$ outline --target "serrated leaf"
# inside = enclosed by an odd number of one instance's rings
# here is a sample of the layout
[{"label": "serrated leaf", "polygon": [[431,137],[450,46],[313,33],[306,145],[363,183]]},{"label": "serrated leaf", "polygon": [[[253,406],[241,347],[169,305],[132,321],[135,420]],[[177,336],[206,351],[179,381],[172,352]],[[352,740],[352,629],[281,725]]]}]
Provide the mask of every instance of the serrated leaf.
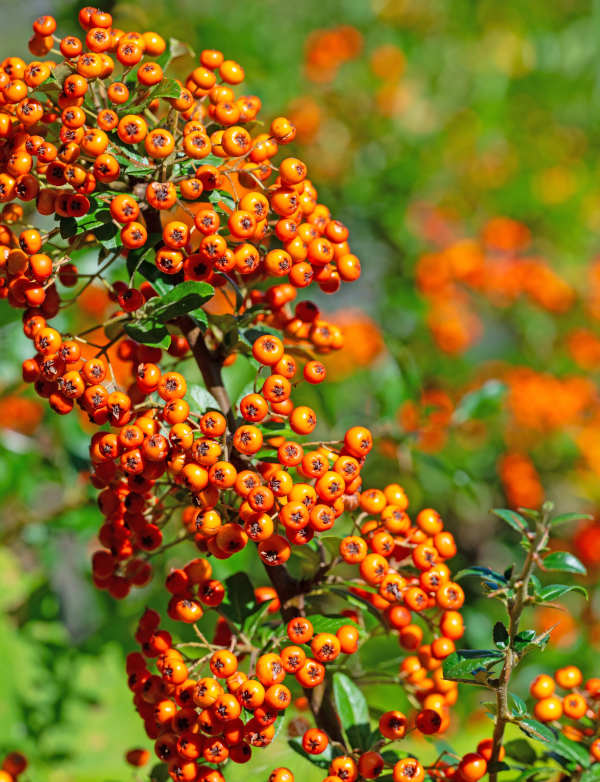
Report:
[{"label": "serrated leaf", "polygon": [[495,623],[493,630],[493,639],[496,646],[501,650],[506,649],[509,639],[509,635],[507,629],[501,621]]},{"label": "serrated leaf", "polygon": [[492,512],[493,513],[504,521],[515,530],[520,533],[529,528],[526,519],[521,514],[509,509],[493,509]]},{"label": "serrated leaf", "polygon": [[490,667],[501,661],[504,657],[503,652],[493,649],[485,650],[458,650],[444,659],[443,666],[444,679],[473,683],[477,683],[476,675],[480,673],[485,673],[484,682],[487,677],[487,672]]},{"label": "serrated leaf", "polygon": [[556,551],[549,554],[543,559],[543,565],[546,570],[550,570],[575,573],[583,575],[588,574],[585,566],[572,554],[569,552]]},{"label": "serrated leaf", "polygon": [[547,743],[552,744],[556,738],[555,733],[548,727],[542,723],[532,718],[524,718],[517,723],[522,731],[531,738]]},{"label": "serrated leaf", "polygon": [[225,334],[232,330],[236,329],[237,325],[237,321],[236,316],[230,313],[218,314],[208,313],[208,318],[212,326],[216,326],[223,334]]},{"label": "serrated leaf", "polygon": [[504,748],[507,756],[513,759],[526,764],[533,765],[537,759],[538,756],[533,748],[527,740],[521,738],[509,741],[504,744]]},{"label": "serrated leaf", "polygon": [[[387,764],[392,765],[407,757],[412,757],[412,754],[403,750],[388,748],[380,751],[381,756]],[[380,740],[381,736],[380,731],[374,731],[375,736],[371,743],[371,745]],[[381,781],[384,777],[380,776],[376,778]],[[389,777],[393,779],[393,774]]]},{"label": "serrated leaf", "polygon": [[265,327],[253,326],[248,328],[239,330],[240,341],[251,348],[256,339],[264,335],[271,334],[280,335],[277,329]]},{"label": "serrated leaf", "polygon": [[124,329],[128,336],[139,343],[155,347],[166,349],[170,346],[171,338],[166,326],[151,318],[129,322],[125,324]]},{"label": "serrated leaf", "polygon": [[350,747],[364,750],[368,749],[368,744],[370,733],[368,708],[366,698],[360,689],[347,675],[337,671],[333,676],[333,694],[337,712],[343,729],[347,737]]},{"label": "serrated leaf", "polygon": [[588,599],[588,592],[583,586],[575,585],[552,584],[542,587],[536,595],[536,602],[546,602],[555,600],[561,597],[568,592],[575,591],[581,592]]}]

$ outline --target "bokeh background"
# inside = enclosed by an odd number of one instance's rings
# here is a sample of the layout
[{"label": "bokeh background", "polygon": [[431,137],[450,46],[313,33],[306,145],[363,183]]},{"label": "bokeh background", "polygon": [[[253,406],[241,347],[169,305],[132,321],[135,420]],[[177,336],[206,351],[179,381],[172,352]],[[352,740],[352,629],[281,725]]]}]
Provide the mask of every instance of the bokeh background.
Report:
[{"label": "bokeh background", "polygon": [[[409,493],[412,510],[436,506],[459,541],[462,561],[506,566],[520,556],[510,529],[500,528],[489,513],[491,507],[537,506],[551,498],[559,510],[595,513],[600,495],[600,49],[600,1],[592,0],[392,0],[147,0],[103,4],[123,30],[152,30],[189,41],[195,49],[219,48],[246,68],[246,90],[262,97],[264,117],[288,114],[299,128],[294,153],[305,159],[320,196],[351,229],[352,248],[363,260],[363,278],[334,297],[315,296],[324,312],[345,328],[347,350],[327,360],[331,382],[305,393],[319,413],[322,432],[335,435],[363,421],[377,434],[378,444],[364,469],[370,485],[399,480]],[[167,602],[156,585],[116,603],[91,585],[88,562],[99,515],[85,480],[87,436],[77,419],[53,416],[22,388],[19,369],[27,348],[8,307],[0,306],[0,752],[18,748],[30,756],[32,782],[102,782],[132,778],[122,759],[127,747],[146,744],[125,683],[124,655],[132,649],[132,629],[145,604]],[[563,528],[558,546],[571,548],[589,567],[590,602],[576,595],[560,609],[540,608],[527,619],[540,631],[558,622],[545,663],[550,669],[577,657],[587,674],[597,674],[599,591],[595,589],[600,561],[600,523],[592,520]],[[73,32],[77,3],[56,0],[0,1],[0,54],[28,57],[26,43],[34,16],[49,12],[57,16],[61,33]],[[457,711],[467,727],[449,738],[465,752],[490,731],[477,694],[462,691]],[[497,609],[474,592],[469,594],[467,644],[478,647],[487,644]],[[375,664],[394,668],[399,654],[395,643],[380,641],[369,652]],[[233,781],[251,773],[261,779],[276,761],[271,753],[227,775]],[[94,322],[108,304],[98,291],[83,299],[79,320]],[[398,688],[373,689],[374,703],[382,708],[403,707]],[[542,662],[534,656],[515,680],[522,693]],[[233,365],[227,375],[234,394],[245,384],[244,367]],[[320,777],[299,758],[293,759],[309,779]],[[278,762],[290,760],[283,742]]]}]

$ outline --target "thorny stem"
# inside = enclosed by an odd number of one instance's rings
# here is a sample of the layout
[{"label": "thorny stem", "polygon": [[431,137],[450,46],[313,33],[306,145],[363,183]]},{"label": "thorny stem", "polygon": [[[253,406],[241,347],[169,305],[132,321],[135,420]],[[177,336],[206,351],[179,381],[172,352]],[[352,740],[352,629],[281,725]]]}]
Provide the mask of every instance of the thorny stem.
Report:
[{"label": "thorny stem", "polygon": [[492,769],[489,774],[489,782],[497,782],[499,772],[494,768],[498,761],[506,725],[514,720],[508,705],[509,685],[512,672],[518,661],[518,654],[514,649],[515,638],[519,631],[520,622],[523,610],[528,600],[529,584],[540,553],[545,547],[549,536],[547,513],[537,524],[537,528],[521,571],[517,577],[513,577],[514,597],[508,599],[507,606],[509,618],[508,641],[504,656],[504,662],[496,690],[496,717],[493,738],[493,746],[489,764]]}]

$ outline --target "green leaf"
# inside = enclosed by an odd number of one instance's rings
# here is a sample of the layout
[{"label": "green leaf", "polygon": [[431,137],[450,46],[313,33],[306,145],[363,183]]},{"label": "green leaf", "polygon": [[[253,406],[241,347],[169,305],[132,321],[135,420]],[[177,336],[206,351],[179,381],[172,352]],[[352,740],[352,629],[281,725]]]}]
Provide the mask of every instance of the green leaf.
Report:
[{"label": "green leaf", "polygon": [[510,770],[510,766],[506,762],[502,761],[497,761],[494,763],[490,763],[487,769],[488,773],[497,773],[503,771]]},{"label": "green leaf", "polygon": [[[183,278],[181,274],[173,275],[167,275],[159,271],[155,264],[143,259],[137,268],[137,272],[150,282],[160,296],[165,295],[171,291],[174,287],[182,282]],[[156,248],[150,248],[149,251],[152,251]]]},{"label": "green leaf", "polygon": [[260,626],[266,617],[268,613],[269,606],[271,601],[269,600],[264,603],[257,604],[255,610],[247,616],[242,625],[242,631],[249,640],[252,641]]},{"label": "green leaf", "polygon": [[181,93],[181,86],[175,79],[171,79],[164,79],[153,88],[148,96],[148,103],[159,98],[166,99],[179,97]]},{"label": "green leaf", "polygon": [[600,763],[592,766],[585,771],[580,778],[580,782],[600,782]]},{"label": "green leaf", "polygon": [[357,606],[361,609],[365,609],[376,622],[387,630],[388,630],[383,617],[382,612],[375,608],[373,604],[363,597],[352,593],[349,593],[347,589],[332,587],[330,591],[337,594],[339,596],[346,602]]},{"label": "green leaf", "polygon": [[141,320],[129,322],[125,324],[124,329],[128,336],[138,343],[166,349],[170,346],[171,338],[166,326],[158,322],[152,318],[146,318]]},{"label": "green leaf", "polygon": [[189,314],[202,328],[202,330],[205,330],[208,324],[207,313],[202,309],[194,309]]},{"label": "green leaf", "polygon": [[[141,271],[142,263],[149,255],[155,251],[155,245],[160,238],[160,234],[151,234],[148,238],[147,242],[143,247],[129,250],[126,261],[127,270],[130,276],[133,276],[136,271]],[[151,271],[153,277],[158,271],[157,267],[153,264],[149,264]],[[147,278],[152,280],[152,277]]]},{"label": "green leaf", "polygon": [[203,412],[209,409],[220,410],[220,407],[217,401],[211,393],[203,386],[196,384],[190,384],[188,388],[186,396],[194,402],[198,412]]},{"label": "green leaf", "polygon": [[486,650],[458,650],[444,659],[443,666],[444,678],[449,680],[460,681],[467,683],[478,683],[477,674],[486,674],[482,678],[484,683],[487,678],[488,669],[502,660],[504,656],[502,652],[494,649]]},{"label": "green leaf", "polygon": [[589,514],[583,513],[573,512],[559,515],[551,519],[551,526],[555,526],[563,523],[567,523],[575,521],[588,520],[592,520],[593,516]]},{"label": "green leaf", "polygon": [[543,559],[543,565],[546,570],[551,570],[581,574],[586,575],[587,571],[584,565],[572,554],[569,552],[556,551],[549,554]]},{"label": "green leaf", "polygon": [[554,746],[554,751],[562,756],[579,764],[586,768],[590,765],[590,753],[588,749],[580,744],[571,740],[560,732],[555,739]]},{"label": "green leaf", "polygon": [[166,763],[158,763],[154,765],[150,771],[150,782],[165,782],[169,779],[168,766]]},{"label": "green leaf", "polygon": [[256,603],[253,586],[248,576],[245,572],[238,572],[228,577],[225,581],[227,599],[223,602],[222,607],[229,619],[237,625],[241,626],[246,618],[252,614],[256,609]]},{"label": "green leaf", "polygon": [[520,514],[509,509],[493,509],[492,512],[493,513],[504,521],[515,530],[521,533],[528,528],[527,520]]},{"label": "green leaf", "polygon": [[335,635],[341,626],[349,625],[356,626],[360,636],[364,636],[365,634],[364,630],[347,617],[341,616],[326,616],[319,614],[314,615],[309,615],[307,618],[311,621],[315,633],[319,633],[323,632],[330,633]]},{"label": "green leaf", "polygon": [[[254,326],[244,329],[240,329],[239,333],[240,341],[251,348],[256,339],[266,334],[273,334],[278,335],[278,330],[273,328]],[[286,346],[287,351],[288,346]]]},{"label": "green leaf", "polygon": [[518,654],[522,655],[536,647],[543,648],[546,644],[549,636],[546,632],[538,637],[535,630],[530,629],[519,632],[515,637],[513,647]]},{"label": "green leaf", "polygon": [[60,234],[63,239],[71,238],[76,235],[77,231],[77,221],[72,217],[64,217],[60,219],[59,226]]},{"label": "green leaf", "polygon": [[587,599],[588,595],[587,589],[579,585],[574,585],[570,586],[561,584],[552,584],[543,587],[536,595],[536,602],[546,602],[555,600],[561,597],[565,594],[571,591],[577,591],[582,593]]},{"label": "green leaf", "polygon": [[[395,749],[387,749],[380,752],[381,755],[387,764],[394,764],[405,757],[410,756],[408,752]],[[372,734],[370,743],[373,744],[380,740],[381,736],[380,732],[377,730]],[[381,780],[381,775],[376,779]],[[393,775],[389,776],[393,779]]]},{"label": "green leaf", "polygon": [[169,38],[166,50],[159,57],[155,59],[164,71],[173,60],[184,56],[195,57],[195,52],[188,44],[174,38]]},{"label": "green leaf", "polygon": [[150,299],[146,306],[154,318],[163,323],[185,314],[191,314],[205,302],[213,296],[214,288],[206,282],[190,281],[185,281],[178,284],[163,296]]},{"label": "green leaf", "polygon": [[232,195],[226,191],[215,189],[209,192],[208,198],[216,211],[223,213],[223,208],[219,205],[223,204],[232,211],[236,209],[236,202]]},{"label": "green leaf", "polygon": [[130,163],[123,169],[123,173],[130,176],[141,178],[151,175],[154,175],[156,171],[156,166],[133,164],[135,163]]},{"label": "green leaf", "polygon": [[509,693],[509,698],[512,702],[512,711],[515,716],[524,716],[527,712],[527,706],[524,700],[519,696],[513,693]]},{"label": "green leaf", "polygon": [[[151,89],[141,98],[139,94],[135,94],[135,83],[132,84],[132,96],[126,103],[120,106],[120,111],[124,113],[135,109],[136,113],[141,113],[156,99],[165,99],[178,98],[181,93],[181,87],[175,79],[167,78],[162,78],[164,79]],[[129,147],[127,153],[129,157],[138,157],[134,154],[130,154]]]},{"label": "green leaf", "polygon": [[495,644],[498,648],[502,650],[506,649],[509,641],[509,635],[507,629],[501,621],[499,621],[494,625],[493,632],[493,639]]},{"label": "green leaf", "polygon": [[108,243],[110,239],[112,239],[119,233],[119,229],[114,223],[110,222],[111,223],[104,223],[94,230],[93,232],[95,236],[98,241],[104,244]]},{"label": "green leaf", "polygon": [[503,397],[506,392],[507,388],[506,384],[496,379],[490,379],[473,391],[469,392],[462,397],[456,407],[452,416],[453,423],[457,424],[461,424],[474,418],[480,418],[485,416],[498,410]]},{"label": "green leaf", "polygon": [[533,765],[538,757],[535,751],[526,739],[514,739],[504,744],[506,755],[511,758],[518,761],[529,765]]},{"label": "green leaf", "polygon": [[208,319],[211,323],[211,327],[216,327],[224,336],[231,332],[235,332],[235,339],[231,340],[233,345],[237,340],[237,320],[236,316],[230,313],[218,314],[208,313]]},{"label": "green leaf", "polygon": [[346,675],[338,671],[333,676],[333,694],[337,712],[351,748],[356,748],[364,750],[368,749],[368,744],[370,733],[368,708],[366,699],[359,687]]},{"label": "green leaf", "polygon": [[[511,782],[533,782],[539,780],[544,780],[553,779],[557,771],[556,767],[544,766],[540,766],[533,768],[526,768],[516,777],[511,780]],[[543,773],[546,776],[538,776]]]},{"label": "green leaf", "polygon": [[532,718],[524,718],[517,723],[522,731],[531,738],[550,744],[554,743],[556,739],[555,733],[548,727],[542,723]]},{"label": "green leaf", "polygon": [[300,755],[312,764],[322,769],[328,770],[334,756],[334,752],[331,744],[329,744],[324,751],[318,755],[313,755],[306,752],[305,751],[302,746],[302,741],[300,737],[295,737],[288,740],[288,744],[292,750]]},{"label": "green leaf", "polygon": [[462,569],[455,574],[454,579],[456,581],[468,575],[475,575],[498,582],[499,584],[503,583],[507,583],[507,579],[501,574],[489,568],[481,566],[474,566]]}]

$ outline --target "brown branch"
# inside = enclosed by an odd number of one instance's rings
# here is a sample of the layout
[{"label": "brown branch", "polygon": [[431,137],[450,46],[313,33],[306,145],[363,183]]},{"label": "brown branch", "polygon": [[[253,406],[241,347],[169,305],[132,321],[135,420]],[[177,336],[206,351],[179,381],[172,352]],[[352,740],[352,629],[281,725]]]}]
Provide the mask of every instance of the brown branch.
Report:
[{"label": "brown branch", "polygon": [[522,614],[528,599],[529,586],[535,567],[537,555],[545,548],[549,534],[547,513],[545,513],[543,519],[537,523],[537,530],[520,573],[514,580],[515,596],[508,601],[509,626],[508,631],[509,641],[505,651],[504,660],[496,692],[496,715],[493,736],[492,751],[489,764],[493,769],[489,772],[489,782],[497,782],[498,772],[495,767],[499,760],[505,729],[508,723],[515,721],[508,704],[509,686],[512,673],[519,660],[519,655],[514,649],[515,639],[519,631]]},{"label": "brown branch", "polygon": [[216,355],[207,348],[201,328],[190,316],[181,316],[176,322],[189,344],[197,364],[201,372],[206,388],[216,400],[227,420],[228,429],[232,435],[236,427],[232,405],[222,379],[221,363]]}]

